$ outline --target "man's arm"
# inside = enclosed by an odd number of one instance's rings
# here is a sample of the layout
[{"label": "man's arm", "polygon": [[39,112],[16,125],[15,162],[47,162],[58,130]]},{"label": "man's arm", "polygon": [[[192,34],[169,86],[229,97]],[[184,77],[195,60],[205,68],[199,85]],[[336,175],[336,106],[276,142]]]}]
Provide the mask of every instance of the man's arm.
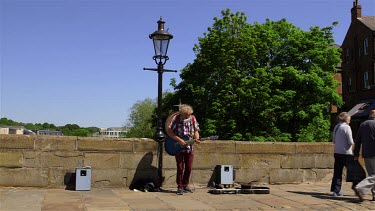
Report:
[{"label": "man's arm", "polygon": [[194,139],[195,139],[197,143],[201,143],[200,138],[199,132],[196,130],[194,133]]}]

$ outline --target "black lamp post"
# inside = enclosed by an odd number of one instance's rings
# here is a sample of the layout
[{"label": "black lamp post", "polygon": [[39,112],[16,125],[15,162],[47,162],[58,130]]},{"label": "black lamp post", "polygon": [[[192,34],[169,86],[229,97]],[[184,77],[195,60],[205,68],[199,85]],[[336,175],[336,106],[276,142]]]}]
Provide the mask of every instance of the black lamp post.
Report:
[{"label": "black lamp post", "polygon": [[163,165],[163,143],[166,137],[163,131],[162,122],[162,115],[161,117],[162,109],[162,78],[163,72],[178,72],[175,70],[170,70],[164,69],[164,65],[169,58],[167,55],[167,53],[169,42],[173,37],[169,32],[164,30],[164,25],[165,21],[163,21],[161,17],[158,23],[158,30],[153,33],[149,35],[149,38],[153,40],[155,54],[153,57],[153,59],[157,65],[157,68],[144,68],[144,70],[158,71],[158,105],[157,118],[158,118],[156,131],[154,136],[154,140],[158,143],[158,154],[159,152],[158,161],[158,179],[157,183],[158,189],[162,185],[163,179],[162,167]]}]

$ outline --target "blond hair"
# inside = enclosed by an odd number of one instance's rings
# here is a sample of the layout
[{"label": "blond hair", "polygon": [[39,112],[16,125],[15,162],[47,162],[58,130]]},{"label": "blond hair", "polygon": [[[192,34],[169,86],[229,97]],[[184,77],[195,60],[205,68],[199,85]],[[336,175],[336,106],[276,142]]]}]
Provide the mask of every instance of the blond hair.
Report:
[{"label": "blond hair", "polygon": [[180,105],[179,106],[179,113],[182,114],[192,114],[193,112],[193,110],[191,106],[187,104],[182,104]]}]

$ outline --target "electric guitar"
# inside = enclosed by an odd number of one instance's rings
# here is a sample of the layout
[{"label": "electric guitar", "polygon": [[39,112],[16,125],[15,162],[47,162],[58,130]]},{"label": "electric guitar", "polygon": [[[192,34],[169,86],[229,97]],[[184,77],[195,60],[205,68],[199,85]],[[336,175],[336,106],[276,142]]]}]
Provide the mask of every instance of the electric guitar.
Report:
[{"label": "electric guitar", "polygon": [[[196,141],[195,139],[191,139],[191,140],[186,136],[182,137],[186,144],[187,145],[181,146],[179,142],[174,139],[168,136],[165,142],[165,150],[169,155],[174,156],[178,154],[182,151],[187,150],[190,145],[195,143]],[[217,140],[218,138],[218,136],[212,136],[208,137],[199,139],[202,141],[205,140]]]}]

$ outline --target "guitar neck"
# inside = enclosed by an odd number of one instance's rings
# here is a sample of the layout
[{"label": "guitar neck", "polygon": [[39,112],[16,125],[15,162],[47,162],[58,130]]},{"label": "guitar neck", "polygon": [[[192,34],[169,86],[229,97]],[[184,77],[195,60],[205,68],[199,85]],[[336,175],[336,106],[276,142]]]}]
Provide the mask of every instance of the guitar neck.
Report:
[{"label": "guitar neck", "polygon": [[[211,140],[217,140],[218,138],[218,136],[209,136],[211,137],[200,138],[200,141]],[[194,144],[196,141],[196,139],[192,139],[190,140],[186,140],[185,143],[188,144]]]},{"label": "guitar neck", "polygon": [[184,142],[187,144],[194,144],[196,140],[197,139],[191,139],[193,140],[188,140]]}]

